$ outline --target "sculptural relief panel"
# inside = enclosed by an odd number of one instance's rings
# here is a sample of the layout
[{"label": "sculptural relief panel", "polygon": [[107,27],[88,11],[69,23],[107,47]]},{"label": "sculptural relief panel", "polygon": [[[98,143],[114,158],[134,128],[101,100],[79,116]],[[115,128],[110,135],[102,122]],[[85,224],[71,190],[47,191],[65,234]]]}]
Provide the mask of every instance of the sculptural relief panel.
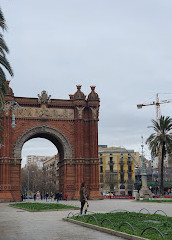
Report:
[{"label": "sculptural relief panel", "polygon": [[18,109],[15,110],[14,113],[17,119],[18,118],[43,118],[64,119],[70,119],[70,120],[74,119],[74,111],[73,109],[69,109],[53,108],[48,108],[44,105],[42,105],[41,108],[26,107]]}]

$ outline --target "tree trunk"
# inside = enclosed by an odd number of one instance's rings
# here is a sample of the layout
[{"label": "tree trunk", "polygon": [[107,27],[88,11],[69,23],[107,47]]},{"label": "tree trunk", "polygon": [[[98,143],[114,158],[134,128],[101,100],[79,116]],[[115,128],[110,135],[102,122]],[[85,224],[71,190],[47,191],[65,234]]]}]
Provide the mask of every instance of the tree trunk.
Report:
[{"label": "tree trunk", "polygon": [[160,185],[160,192],[161,196],[164,196],[164,165],[165,151],[165,142],[163,141],[162,145],[162,149],[161,164],[161,170]]}]

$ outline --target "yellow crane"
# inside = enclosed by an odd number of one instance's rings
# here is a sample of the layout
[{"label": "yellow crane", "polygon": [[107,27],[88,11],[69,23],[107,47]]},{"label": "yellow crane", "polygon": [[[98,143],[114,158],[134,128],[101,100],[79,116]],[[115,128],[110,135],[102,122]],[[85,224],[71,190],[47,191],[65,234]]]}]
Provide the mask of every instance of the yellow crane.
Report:
[{"label": "yellow crane", "polygon": [[145,106],[149,106],[153,105],[156,106],[156,121],[157,121],[159,120],[161,115],[160,110],[160,105],[163,104],[172,102],[172,99],[163,100],[159,101],[159,96],[157,92],[156,97],[156,101],[151,102],[153,103],[143,104],[139,104],[138,103],[137,108],[140,109]]}]

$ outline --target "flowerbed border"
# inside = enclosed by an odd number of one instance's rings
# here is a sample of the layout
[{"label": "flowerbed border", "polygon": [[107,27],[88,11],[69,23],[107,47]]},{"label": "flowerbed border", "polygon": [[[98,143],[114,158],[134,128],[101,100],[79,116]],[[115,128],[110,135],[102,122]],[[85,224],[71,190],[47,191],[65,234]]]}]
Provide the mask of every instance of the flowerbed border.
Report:
[{"label": "flowerbed border", "polygon": [[94,225],[87,223],[86,223],[72,219],[67,218],[63,218],[63,221],[65,221],[76,224],[89,228],[106,233],[120,237],[122,237],[129,240],[148,240],[150,239],[140,237],[138,236],[132,235],[118,231],[117,231],[110,229],[109,229],[95,225]]}]

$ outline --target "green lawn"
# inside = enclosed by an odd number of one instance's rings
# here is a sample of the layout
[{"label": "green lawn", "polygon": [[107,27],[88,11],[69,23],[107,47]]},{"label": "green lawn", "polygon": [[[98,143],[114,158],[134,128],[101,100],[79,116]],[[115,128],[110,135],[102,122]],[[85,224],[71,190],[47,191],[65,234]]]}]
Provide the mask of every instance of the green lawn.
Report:
[{"label": "green lawn", "polygon": [[[78,216],[79,217],[75,216],[71,218],[80,221],[87,222],[91,224],[97,225],[96,221],[97,219],[98,225],[99,226],[100,226],[123,232],[134,235],[139,236],[141,236],[142,231],[146,228],[151,226],[156,228],[164,235],[164,239],[168,240],[172,240],[172,217],[169,217],[163,216],[159,214],[147,214],[131,212],[116,212],[112,213],[100,214],[101,213],[91,215],[95,217],[90,217],[90,215]],[[143,233],[142,237],[149,239],[156,240],[158,240],[163,239],[161,235],[156,231],[153,229],[148,229]],[[109,219],[112,223],[112,224],[107,220],[105,220],[101,226],[101,222],[104,220],[102,219]],[[133,231],[129,224],[133,225],[132,226],[135,231]],[[125,222],[126,223],[119,228],[120,225]]]},{"label": "green lawn", "polygon": [[160,200],[156,199],[154,200],[140,200],[140,202],[151,202],[164,203],[172,203],[172,199],[168,199],[166,200],[162,199]]},{"label": "green lawn", "polygon": [[13,204],[9,204],[9,206],[23,209],[31,211],[35,211],[52,210],[58,210],[75,209],[80,209],[77,207],[75,207],[67,205],[55,203],[17,203]]}]

